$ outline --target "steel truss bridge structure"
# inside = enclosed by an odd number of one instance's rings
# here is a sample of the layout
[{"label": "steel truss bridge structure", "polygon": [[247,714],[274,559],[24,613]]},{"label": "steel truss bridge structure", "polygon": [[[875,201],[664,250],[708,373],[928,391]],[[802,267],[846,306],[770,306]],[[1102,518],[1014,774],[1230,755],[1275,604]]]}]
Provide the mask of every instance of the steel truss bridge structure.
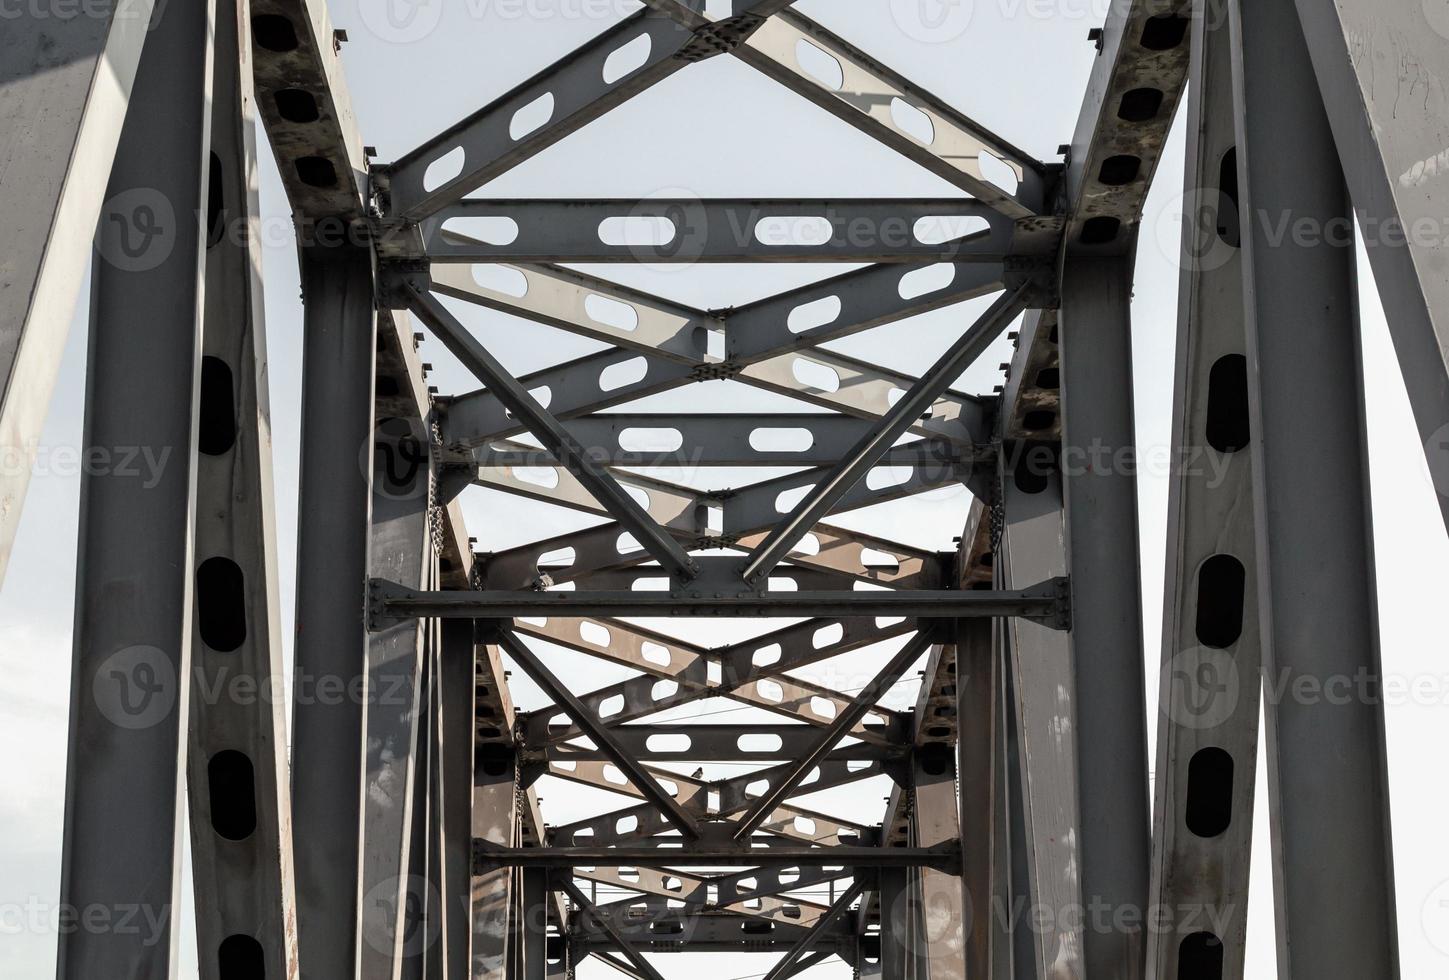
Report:
[{"label": "steel truss bridge structure", "polygon": [[[1449,45],[1419,0],[1119,0],[1111,5],[1065,163],[1043,164],[779,0],[656,0],[393,164],[372,163],[357,127],[322,0],[137,0],[75,17],[7,17],[0,32],[2,433],[8,447],[36,444],[75,298],[94,248],[85,446],[183,447],[152,486],[109,470],[84,477],[61,900],[72,908],[175,906],[183,781],[189,806],[202,978],[569,978],[591,956],[627,976],[659,980],[661,952],[773,951],[772,980],[838,957],[862,976],[897,978],[1242,978],[1257,740],[1267,743],[1281,977],[1398,976],[1382,703],[1270,703],[1259,733],[1259,672],[1379,677],[1353,227],[1358,218],[1431,466],[1449,419],[1449,256],[1442,233],[1449,166]],[[493,200],[470,193],[695,61],[732,56],[966,192],[950,200]],[[1183,467],[1172,476],[1155,801],[1150,801],[1135,475],[1129,318],[1133,260],[1145,197],[1181,100],[1188,144],[1173,451],[1213,453],[1214,468]],[[259,245],[255,116],[261,117],[295,214],[305,307],[297,615],[289,758],[285,698],[213,693],[276,690],[281,668]],[[868,262],[859,270],[729,310],[698,310],[573,270],[578,263]],[[918,378],[830,352],[830,340],[976,298],[991,303]],[[977,498],[955,552],[926,551],[835,526],[832,516],[960,483]],[[493,553],[474,553],[457,498],[476,484],[605,519],[586,530]],[[604,342],[608,349],[515,378],[452,312],[461,300]],[[62,980],[172,978],[178,929],[152,944],[135,931],[65,929],[59,942]],[[628,408],[642,397],[720,378],[796,399],[797,413],[651,415]],[[618,810],[550,826],[534,785],[544,775],[616,794]],[[812,810],[800,797],[883,775],[895,786],[882,821]],[[789,473],[721,492],[642,474],[682,457],[701,467],[789,467]],[[785,619],[747,641],[708,648],[636,619]],[[1010,328],[1016,344],[1000,390],[982,396],[952,390],[963,370]],[[791,671],[865,649],[879,652],[863,690],[803,681]],[[768,710],[772,724],[712,725],[654,717],[711,698]],[[431,390],[415,326],[476,375],[476,391]],[[557,666],[558,647],[600,658],[632,676],[581,692]],[[540,711],[514,708],[504,657],[554,702]],[[3,550],[12,541],[28,478],[3,474]],[[886,709],[881,695],[924,662],[915,710]],[[760,223],[799,218],[819,234],[771,242]],[[631,444],[629,429],[676,433],[676,453]],[[732,779],[684,776],[696,763],[751,763]],[[757,435],[793,432],[787,451]]]}]

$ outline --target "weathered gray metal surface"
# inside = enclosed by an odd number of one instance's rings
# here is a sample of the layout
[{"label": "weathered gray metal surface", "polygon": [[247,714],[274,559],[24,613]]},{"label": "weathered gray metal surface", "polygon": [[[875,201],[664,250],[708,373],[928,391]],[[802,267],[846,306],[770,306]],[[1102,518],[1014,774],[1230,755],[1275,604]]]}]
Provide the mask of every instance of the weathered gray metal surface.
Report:
[{"label": "weathered gray metal surface", "polygon": [[1449,241],[1443,202],[1449,169],[1449,12],[1434,2],[1340,0],[1318,3],[1304,1],[1296,4],[1341,163],[1390,330],[1441,507],[1449,522],[1449,466],[1445,466],[1445,438],[1449,425]]},{"label": "weathered gray metal surface", "polygon": [[226,980],[246,964],[260,964],[269,976],[293,976],[298,966],[286,717],[277,580],[271,420],[262,292],[253,90],[250,77],[250,20],[246,0],[217,0],[211,132],[213,198],[207,215],[206,270],[197,427],[193,661],[188,772],[199,972],[203,980]]},{"label": "weathered gray metal surface", "polygon": [[1221,977],[1232,980],[1244,977],[1262,678],[1253,505],[1253,470],[1247,384],[1246,336],[1233,84],[1233,47],[1227,17],[1202,17],[1194,23],[1180,295],[1159,704],[1151,906],[1164,909],[1164,921],[1147,934],[1149,975],[1164,980],[1192,977],[1206,939],[1197,937],[1210,920],[1221,951]]},{"label": "weathered gray metal surface", "polygon": [[1133,922],[1146,907],[1150,857],[1150,824],[1138,519],[1136,432],[1133,399],[1130,270],[1125,260],[1067,255],[1062,276],[1062,308],[1059,314],[1062,416],[1061,468],[1067,536],[1067,566],[1072,572],[1072,633],[1079,782],[1081,896],[1089,908],[1110,908],[1110,914],[1094,917],[1084,932],[1084,968],[1090,977],[1139,980],[1145,960],[1145,938]]},{"label": "weathered gray metal surface", "polygon": [[[61,928],[56,976],[66,980],[108,975],[120,964],[135,980],[171,980],[181,937],[172,917],[180,897],[181,800],[191,675],[195,422],[203,304],[204,204],[208,181],[213,3],[169,4],[142,56],[107,188],[97,255],[94,262],[84,444],[113,462],[83,475],[60,904],[71,909],[137,910],[154,929]],[[151,216],[167,209],[169,234],[129,240]],[[120,464],[123,450],[147,466]]]},{"label": "weathered gray metal surface", "polygon": [[7,459],[0,481],[0,575],[3,579],[73,310],[78,297],[136,72],[152,15],[152,0],[142,0],[119,8],[104,4],[87,16],[55,17],[7,16],[0,40],[0,131],[6,135],[0,153],[0,214],[5,215],[6,233],[0,241],[0,445]]},{"label": "weathered gray metal surface", "polygon": [[357,579],[367,576],[372,472],[374,373],[377,329],[370,255],[363,249],[312,247],[302,249],[304,383],[300,490],[292,758],[292,790],[296,855],[299,941],[304,978],[314,980],[352,973],[359,939],[356,929],[363,723],[361,699],[347,693],[360,689],[365,646],[364,596]]},{"label": "weathered gray metal surface", "polygon": [[[1279,974],[1287,980],[1335,974],[1369,978],[1398,977],[1396,916],[1379,651],[1355,260],[1352,239],[1284,246],[1256,219],[1243,238],[1250,410],[1263,664],[1273,683],[1310,681],[1321,691],[1351,690],[1348,696],[1301,697],[1293,686],[1265,702],[1278,932]],[[1295,8],[1286,0],[1230,6],[1240,57],[1235,91],[1244,213],[1287,216],[1323,229],[1345,226],[1351,214],[1349,198]],[[1327,895],[1356,895],[1352,903],[1324,902]],[[1281,138],[1290,127],[1296,136],[1290,145]]]}]

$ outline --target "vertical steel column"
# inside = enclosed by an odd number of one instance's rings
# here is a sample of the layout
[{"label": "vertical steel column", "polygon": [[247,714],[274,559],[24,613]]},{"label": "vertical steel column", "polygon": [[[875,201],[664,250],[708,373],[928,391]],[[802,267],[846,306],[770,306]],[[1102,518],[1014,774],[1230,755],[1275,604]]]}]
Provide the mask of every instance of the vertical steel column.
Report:
[{"label": "vertical steel column", "polygon": [[[409,874],[412,811],[427,800],[418,798],[419,750],[424,627],[422,619],[393,624],[368,636],[366,652],[366,695],[363,700],[366,749],[364,762],[360,884],[361,895],[358,975],[361,980],[395,980],[407,933],[407,907],[420,905],[426,885]],[[433,503],[434,485],[430,436],[422,418],[383,417],[380,404],[374,442],[373,498],[369,563],[372,576],[421,588],[433,587],[438,580]]]},{"label": "vertical steel column", "polygon": [[[918,976],[923,980],[959,980],[965,973],[965,923],[962,882],[958,877],[936,869],[922,868],[917,875],[918,904],[915,915]],[[953,753],[946,743],[930,743],[916,748],[913,771],[912,842],[915,847],[931,847],[962,839],[962,826],[957,805],[957,772]]]},{"label": "vertical steel column", "polygon": [[465,620],[443,620],[441,626],[439,675],[440,748],[440,800],[442,811],[440,822],[443,840],[443,932],[448,980],[465,980],[470,976],[471,940],[470,892],[472,839],[471,821],[475,731],[475,709],[477,657],[473,639],[473,624]]},{"label": "vertical steel column", "polygon": [[0,132],[5,133],[4,180],[0,182],[0,215],[5,215],[6,233],[0,240],[0,445],[5,465],[0,470],[0,581],[4,575],[81,282],[93,244],[97,222],[152,13],[152,0],[124,4],[90,5],[83,16],[27,15],[18,7],[7,12],[0,38]]},{"label": "vertical steel column", "polygon": [[249,11],[246,0],[217,0],[203,335],[197,442],[193,652],[188,771],[200,976],[206,980],[225,980],[247,970],[285,978],[296,970],[295,908],[278,606],[267,362],[263,313]]},{"label": "vertical steel column", "polygon": [[[147,40],[112,169],[92,273],[93,289],[85,417],[86,473],[82,481],[61,906],[78,912],[61,921],[57,977],[78,980],[123,974],[132,980],[170,980],[179,938],[171,923],[177,897],[181,778],[190,686],[192,530],[197,374],[202,316],[203,213],[208,174],[213,3],[170,4]],[[122,916],[154,924],[142,929],[99,928],[74,916],[98,914],[117,924]]]},{"label": "vertical steel column", "polygon": [[1130,308],[1132,263],[1126,258],[1091,258],[1067,254],[1063,264],[1059,322],[1062,413],[1062,469],[1073,614],[1071,641],[1074,648],[1082,900],[1086,907],[1084,967],[1093,980],[1135,980],[1143,975],[1145,948],[1141,918],[1147,902],[1150,855],[1150,818],[1142,629]]},{"label": "vertical steel column", "polygon": [[523,915],[521,940],[523,948],[523,980],[546,980],[548,973],[547,954],[548,932],[548,904],[549,898],[548,873],[546,869],[528,868],[522,870],[522,901]]},{"label": "vertical steel column", "polygon": [[[1026,620],[1012,619],[1006,628],[1015,703],[1026,856],[1031,885],[1027,901],[1049,915],[1034,933],[1038,977],[1080,978],[1084,975],[1080,828],[1078,809],[1078,755],[1076,682],[1071,635]],[[1067,574],[1065,521],[1062,484],[1055,447],[1039,443],[1012,445],[1003,464],[1001,496],[1004,524],[1001,549],[996,556],[1005,588],[1015,588]],[[1047,332],[1046,343],[1053,343],[1054,319],[1034,310],[1025,317],[1019,337],[1019,352],[1029,351],[1040,333]],[[1018,383],[1025,357],[1017,356],[1012,381]]]},{"label": "vertical steel column", "polygon": [[1248,371],[1255,487],[1262,649],[1269,687],[1266,716],[1279,936],[1279,975],[1287,980],[1333,976],[1397,978],[1396,918],[1378,638],[1353,235],[1347,191],[1292,0],[1259,0],[1233,7],[1233,36],[1240,54],[1235,87],[1243,204],[1250,231],[1244,236]]},{"label": "vertical steel column", "polygon": [[1151,975],[1162,980],[1189,980],[1204,975],[1241,980],[1244,968],[1261,679],[1250,427],[1231,43],[1227,19],[1218,0],[1203,0],[1193,23],[1184,222],[1165,585],[1151,908],[1160,911],[1148,938]]},{"label": "vertical steel column", "polygon": [[880,980],[906,980],[911,962],[911,948],[909,932],[910,906],[910,876],[908,867],[882,868],[879,874],[880,938],[881,953],[880,966]]},{"label": "vertical steel column", "polygon": [[960,795],[960,824],[963,859],[962,891],[963,927],[965,931],[965,976],[990,980],[1010,972],[1010,954],[992,912],[1010,871],[999,862],[1005,842],[999,838],[1004,828],[998,815],[1002,808],[1004,753],[998,645],[994,636],[998,626],[988,619],[959,620],[956,625],[958,721],[958,764]]},{"label": "vertical steel column", "polygon": [[303,980],[334,980],[353,976],[356,961],[363,720],[362,699],[368,536],[371,509],[372,443],[376,330],[371,253],[364,247],[310,245],[302,250],[302,282],[305,307],[301,472],[297,566],[297,628],[295,650],[292,786],[300,959]]},{"label": "vertical steel column", "polygon": [[[471,878],[472,980],[504,980],[510,942],[508,931],[512,886],[512,868],[500,867]],[[518,816],[516,795],[517,763],[512,751],[491,746],[479,754],[475,762],[472,819],[472,837],[503,846],[513,846],[518,837]]]}]

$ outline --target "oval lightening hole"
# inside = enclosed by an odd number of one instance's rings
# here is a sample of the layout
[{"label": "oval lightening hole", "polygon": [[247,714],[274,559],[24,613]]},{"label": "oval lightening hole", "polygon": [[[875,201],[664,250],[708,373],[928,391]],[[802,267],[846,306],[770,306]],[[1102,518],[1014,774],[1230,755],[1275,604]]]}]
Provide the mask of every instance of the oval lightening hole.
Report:
[{"label": "oval lightening hole", "polygon": [[1196,635],[1199,642],[1206,646],[1224,650],[1236,643],[1242,633],[1245,597],[1246,570],[1242,563],[1232,555],[1218,554],[1207,559],[1199,569]]},{"label": "oval lightening hole", "polygon": [[495,264],[479,263],[472,266],[473,279],[478,286],[485,290],[516,298],[522,298],[527,295],[529,287],[527,276],[517,268]]},{"label": "oval lightening hole", "polygon": [[518,109],[511,118],[509,130],[510,138],[516,141],[520,140],[544,126],[551,120],[555,109],[555,99],[552,92],[547,92]]},{"label": "oval lightening hole", "polygon": [[917,241],[924,245],[933,246],[955,241],[989,230],[990,225],[986,218],[973,215],[927,215],[917,220],[912,231]]},{"label": "oval lightening hole", "polygon": [[890,104],[892,121],[897,129],[914,140],[926,146],[931,145],[935,139],[934,123],[926,112],[898,97],[894,97]]},{"label": "oval lightening hole", "polygon": [[802,38],[796,44],[796,58],[802,70],[817,81],[834,91],[840,91],[844,85],[844,71],[840,61],[832,55],[810,42]]},{"label": "oval lightening hole", "polygon": [[622,451],[634,453],[669,453],[678,451],[683,446],[683,435],[678,429],[630,427],[623,430],[619,436],[619,444]]},{"label": "oval lightening hole", "polygon": [[1118,116],[1122,121],[1136,123],[1148,122],[1156,118],[1161,110],[1165,97],[1161,90],[1153,88],[1138,88],[1126,92],[1119,103]]},{"label": "oval lightening hole", "polygon": [[252,18],[252,30],[254,43],[267,50],[282,53],[293,51],[299,47],[299,40],[293,24],[285,16],[270,14],[260,14]]},{"label": "oval lightening hole", "polygon": [[462,216],[449,218],[444,221],[441,229],[443,233],[459,235],[487,245],[502,247],[510,245],[519,237],[519,227],[516,221],[508,216]]},{"label": "oval lightening hole", "polygon": [[230,841],[246,840],[256,829],[256,816],[254,770],[250,759],[241,752],[226,750],[212,756],[208,764],[208,789],[212,825],[217,834]]},{"label": "oval lightening hole", "polygon": [[669,218],[662,215],[623,215],[607,217],[601,221],[598,232],[601,243],[612,247],[643,248],[660,248],[673,242],[677,233],[676,224]]},{"label": "oval lightening hole", "polygon": [[1246,357],[1239,354],[1230,354],[1218,359],[1210,369],[1208,406],[1205,433],[1208,443],[1220,453],[1233,453],[1247,447],[1250,440],[1250,430]]},{"label": "oval lightening hole", "polygon": [[320,110],[314,96],[309,92],[302,89],[290,88],[277,91],[273,97],[279,115],[288,122],[303,124],[315,122],[320,118]]},{"label": "oval lightening hole", "polygon": [[910,300],[942,290],[951,285],[956,275],[956,268],[953,263],[943,262],[910,271],[903,275],[899,283],[898,293],[903,300]]},{"label": "oval lightening hole", "polygon": [[792,372],[795,379],[808,390],[819,393],[834,393],[840,389],[841,380],[837,371],[826,365],[803,358],[796,358],[792,365]]},{"label": "oval lightening hole", "polygon": [[1104,160],[1099,172],[1099,181],[1108,186],[1123,186],[1136,180],[1141,170],[1141,158],[1133,155],[1115,155]]},{"label": "oval lightening hole", "polygon": [[1177,980],[1222,980],[1224,967],[1224,945],[1217,935],[1207,932],[1199,932],[1185,937],[1179,946]]},{"label": "oval lightening hole", "polygon": [[751,431],[749,443],[752,450],[761,453],[802,453],[811,449],[814,443],[814,434],[807,428],[758,428]]},{"label": "oval lightening hole", "polygon": [[652,49],[652,37],[648,34],[642,34],[617,48],[606,59],[602,74],[604,83],[611,85],[642,67],[648,62]]},{"label": "oval lightening hole", "polygon": [[1183,42],[1190,24],[1190,18],[1170,14],[1151,17],[1145,22],[1141,38],[1141,45],[1151,51],[1164,51],[1176,48]]},{"label": "oval lightening hole", "polygon": [[446,185],[454,180],[461,174],[466,161],[466,152],[461,145],[432,161],[424,172],[423,185],[425,191],[430,192]]},{"label": "oval lightening hole", "polygon": [[607,366],[601,373],[599,383],[601,390],[605,392],[613,391],[642,381],[648,373],[648,361],[643,357],[636,357],[629,360]]},{"label": "oval lightening hole", "polygon": [[217,952],[218,977],[222,980],[266,980],[265,954],[262,946],[255,938],[240,933],[228,937],[219,944]]},{"label": "oval lightening hole", "polygon": [[1185,812],[1185,823],[1189,830],[1198,837],[1214,838],[1226,831],[1231,824],[1234,777],[1234,765],[1232,757],[1225,751],[1214,746],[1198,750],[1189,763],[1187,798]]},{"label": "oval lightening hole", "polygon": [[227,220],[224,186],[224,178],[223,167],[217,154],[211,152],[208,170],[208,234],[207,241],[208,247],[213,247],[221,242],[224,236]]},{"label": "oval lightening hole", "polygon": [[982,150],[978,159],[979,165],[983,178],[988,182],[1005,191],[1009,194],[1015,194],[1019,188],[1020,180],[1017,172],[1013,167],[989,152]]},{"label": "oval lightening hole", "polygon": [[222,557],[212,557],[197,568],[196,577],[198,626],[202,640],[208,647],[219,652],[233,652],[244,643],[247,635],[245,608],[245,579],[241,568],[232,560]]},{"label": "oval lightening hole", "polygon": [[1085,245],[1104,245],[1109,244],[1116,240],[1121,228],[1121,222],[1119,218],[1108,216],[1099,216],[1087,220],[1083,226],[1080,237],[1081,243]]},{"label": "oval lightening hole", "polygon": [[589,294],[584,301],[585,311],[589,318],[600,324],[616,329],[631,332],[637,329],[639,322],[638,312],[635,307],[627,303],[597,294]]},{"label": "oval lightening hole", "polygon": [[816,215],[782,216],[762,217],[755,226],[755,238],[762,245],[774,247],[818,247],[829,243],[834,236],[834,227],[828,218]]},{"label": "oval lightening hole", "polygon": [[1042,446],[1033,446],[1021,454],[1014,468],[1013,476],[1015,485],[1021,492],[1032,495],[1042,493],[1048,488],[1054,467],[1054,459],[1049,449]]},{"label": "oval lightening hole", "polygon": [[237,428],[234,409],[233,375],[229,366],[219,358],[207,355],[202,362],[198,423],[198,450],[205,455],[218,456],[229,452],[235,443]]},{"label": "oval lightening hole", "polygon": [[787,326],[790,331],[797,334],[807,330],[816,329],[833,323],[840,317],[842,310],[842,300],[837,296],[830,296],[797,306],[792,310],[787,319]]},{"label": "oval lightening hole", "polygon": [[329,188],[337,186],[338,182],[337,172],[333,163],[325,157],[315,156],[299,157],[294,164],[296,172],[300,180],[308,186],[320,188]]},{"label": "oval lightening hole", "polygon": [[1226,152],[1221,160],[1218,185],[1219,189],[1219,199],[1217,219],[1217,233],[1223,242],[1234,248],[1241,248],[1241,221],[1239,203],[1239,185],[1236,146]]}]

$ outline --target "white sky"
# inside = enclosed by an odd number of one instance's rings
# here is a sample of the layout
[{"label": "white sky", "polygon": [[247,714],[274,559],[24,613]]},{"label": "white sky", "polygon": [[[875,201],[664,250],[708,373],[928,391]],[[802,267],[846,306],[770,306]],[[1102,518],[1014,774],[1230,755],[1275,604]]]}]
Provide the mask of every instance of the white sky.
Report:
[{"label": "white sky", "polygon": [[[487,187],[487,196],[624,197],[694,193],[703,197],[958,196],[958,192],[732,59],[722,57],[689,68]],[[1403,975],[1440,976],[1449,968],[1449,854],[1438,831],[1449,802],[1439,748],[1449,731],[1449,668],[1441,664],[1443,643],[1427,624],[1449,584],[1449,549],[1372,282],[1364,280],[1364,321],[1383,656],[1387,673],[1417,684],[1418,696],[1387,708]],[[82,310],[69,341],[36,475],[0,601],[0,666],[9,688],[0,703],[0,738],[7,747],[7,792],[0,799],[0,976],[30,979],[53,975],[55,936],[29,926],[23,910],[57,903],[79,483],[56,452],[80,446],[85,344]],[[798,8],[1032,154],[1049,161],[1070,136],[1093,53],[1086,32],[1103,21],[1104,0],[961,0],[937,28],[922,19],[940,0],[799,0]],[[616,0],[450,0],[417,0],[417,20],[388,20],[387,11],[412,11],[412,0],[330,0],[333,22],[351,35],[343,54],[363,135],[391,160],[563,55],[617,20],[625,6]],[[300,303],[285,203],[270,155],[263,155],[263,210],[270,223],[265,261],[284,625],[292,620],[300,368]],[[1134,308],[1137,413],[1142,456],[1168,442],[1178,277],[1171,211],[1183,187],[1180,126],[1158,177],[1140,250]],[[593,271],[702,308],[736,305],[840,270],[779,265],[658,271],[611,267]],[[878,329],[839,347],[897,369],[919,371],[984,307],[984,300]],[[595,349],[577,338],[494,313],[453,306],[513,370],[520,373]],[[945,549],[960,531],[969,499],[962,490],[881,508],[858,525],[913,544]],[[1167,482],[1149,473],[1141,487],[1149,718],[1154,721]],[[490,550],[568,529],[551,509],[476,490],[466,498],[470,531]],[[1259,980],[1275,976],[1265,803],[1261,768],[1247,976]],[[762,974],[771,962],[764,956],[656,957],[664,975],[726,980]],[[644,404],[645,410],[718,410],[721,397],[765,411],[791,403],[733,386],[697,386]],[[600,808],[591,795],[541,783],[551,823]],[[444,393],[475,387],[437,344],[423,350]],[[550,651],[587,689],[620,677],[618,669]],[[963,390],[989,393],[1005,351],[994,350],[963,378]],[[842,802],[876,808],[888,788],[870,784]],[[808,977],[847,977],[848,970],[835,960]],[[182,977],[195,977],[193,942],[186,938]],[[908,704],[915,690],[906,686],[886,703]],[[591,963],[580,976],[608,976],[612,971]],[[537,698],[519,683],[518,698],[529,707]]]}]

